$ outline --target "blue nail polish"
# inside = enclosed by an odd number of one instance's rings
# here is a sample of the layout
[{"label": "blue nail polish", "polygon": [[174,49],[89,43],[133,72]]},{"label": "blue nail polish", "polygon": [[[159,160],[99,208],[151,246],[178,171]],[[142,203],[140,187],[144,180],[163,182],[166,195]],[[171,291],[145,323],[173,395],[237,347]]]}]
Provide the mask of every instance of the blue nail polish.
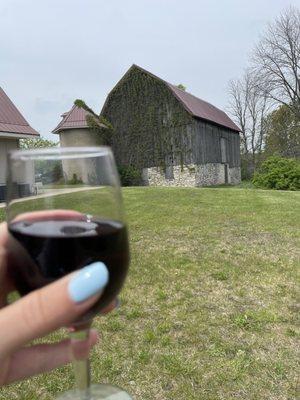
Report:
[{"label": "blue nail polish", "polygon": [[95,262],[80,270],[70,281],[68,287],[69,294],[72,300],[77,303],[81,302],[87,299],[101,291],[107,285],[109,278],[109,273],[106,266],[103,262]]}]

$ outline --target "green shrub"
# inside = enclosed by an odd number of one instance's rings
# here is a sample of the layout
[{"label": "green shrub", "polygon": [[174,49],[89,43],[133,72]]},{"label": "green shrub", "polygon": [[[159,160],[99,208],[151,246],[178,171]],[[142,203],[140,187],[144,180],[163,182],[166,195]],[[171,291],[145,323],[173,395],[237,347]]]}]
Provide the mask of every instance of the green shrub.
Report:
[{"label": "green shrub", "polygon": [[136,168],[132,166],[119,166],[118,169],[122,186],[137,186],[141,185],[141,180],[142,182],[141,175],[141,171]]},{"label": "green shrub", "polygon": [[84,183],[82,181],[82,179],[78,178],[76,173],[74,173],[72,177],[72,179],[67,181],[67,184],[74,185],[80,184]]},{"label": "green shrub", "polygon": [[299,160],[283,158],[278,156],[272,156],[262,163],[261,167],[255,175],[252,182],[257,187],[281,190],[300,190],[300,164]]}]

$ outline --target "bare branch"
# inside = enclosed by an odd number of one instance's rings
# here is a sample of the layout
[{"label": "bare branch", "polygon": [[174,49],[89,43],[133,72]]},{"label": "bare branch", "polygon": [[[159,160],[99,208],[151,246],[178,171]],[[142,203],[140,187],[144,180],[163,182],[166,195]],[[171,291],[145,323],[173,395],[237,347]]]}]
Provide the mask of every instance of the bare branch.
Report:
[{"label": "bare branch", "polygon": [[262,92],[257,82],[257,77],[247,70],[242,79],[238,80],[232,80],[229,84],[229,97],[230,95],[229,111],[233,118],[240,126],[242,130],[241,136],[242,142],[242,152],[245,154],[251,154],[253,161],[253,168],[255,165],[255,158],[257,153],[261,153],[264,147],[265,127],[265,120],[267,113],[272,105],[269,100],[266,92]]},{"label": "bare branch", "polygon": [[295,7],[289,7],[283,12],[276,21],[269,25],[264,35],[256,47],[252,58],[253,64],[253,71],[259,79],[257,81],[261,91],[266,93],[268,97],[279,103],[286,105],[300,117],[300,10]]}]

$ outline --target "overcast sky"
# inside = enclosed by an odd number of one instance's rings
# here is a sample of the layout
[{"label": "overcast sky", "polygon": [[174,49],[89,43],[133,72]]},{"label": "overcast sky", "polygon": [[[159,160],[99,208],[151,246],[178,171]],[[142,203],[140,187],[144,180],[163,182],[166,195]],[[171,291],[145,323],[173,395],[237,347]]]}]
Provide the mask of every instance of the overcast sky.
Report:
[{"label": "overcast sky", "polygon": [[227,86],[229,80],[240,76],[246,66],[251,50],[268,23],[289,5],[300,6],[300,0],[115,0],[0,0],[0,85],[6,92],[32,126],[44,136],[57,141],[57,136],[50,133],[60,120],[60,114],[70,109],[75,98],[82,98],[96,111],[100,111],[107,94],[131,65],[135,63],[174,84],[183,83],[189,92],[225,110],[228,101]]}]

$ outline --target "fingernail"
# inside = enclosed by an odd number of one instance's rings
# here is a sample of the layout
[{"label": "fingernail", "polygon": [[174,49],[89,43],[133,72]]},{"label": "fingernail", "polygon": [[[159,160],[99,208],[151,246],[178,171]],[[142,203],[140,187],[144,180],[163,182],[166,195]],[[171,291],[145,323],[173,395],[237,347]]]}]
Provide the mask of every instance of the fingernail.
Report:
[{"label": "fingernail", "polygon": [[95,262],[80,270],[70,281],[68,287],[69,294],[72,300],[77,303],[84,301],[101,291],[107,284],[109,279],[109,273],[106,266],[103,262]]}]

